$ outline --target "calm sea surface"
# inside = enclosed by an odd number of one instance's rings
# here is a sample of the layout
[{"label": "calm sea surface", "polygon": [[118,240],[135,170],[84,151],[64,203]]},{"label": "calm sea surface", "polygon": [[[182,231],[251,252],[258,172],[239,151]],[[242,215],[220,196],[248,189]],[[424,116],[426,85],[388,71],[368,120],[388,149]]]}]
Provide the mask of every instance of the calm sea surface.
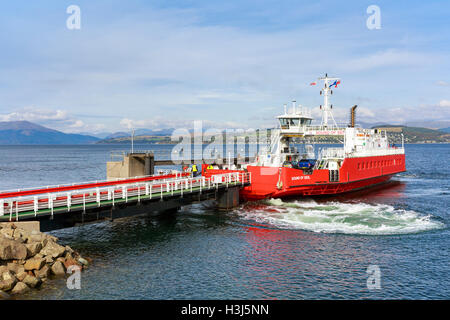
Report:
[{"label": "calm sea surface", "polygon": [[[406,145],[407,172],[396,176],[391,183],[380,189],[327,198],[302,198],[286,200],[271,200],[245,204],[231,212],[218,212],[211,202],[186,207],[177,213],[136,217],[51,232],[63,243],[71,246],[83,255],[94,259],[91,267],[82,273],[81,290],[67,290],[64,280],[50,281],[41,290],[30,293],[26,298],[35,299],[343,299],[389,298],[400,299],[450,299],[450,215],[449,211],[450,179],[450,145],[442,145]],[[125,146],[94,145],[90,146],[0,146],[0,190],[105,179],[107,162],[110,158],[110,151],[129,148]],[[367,284],[369,266],[378,266],[380,271],[381,289],[369,290]],[[141,147],[169,151],[171,146],[141,146]]]}]

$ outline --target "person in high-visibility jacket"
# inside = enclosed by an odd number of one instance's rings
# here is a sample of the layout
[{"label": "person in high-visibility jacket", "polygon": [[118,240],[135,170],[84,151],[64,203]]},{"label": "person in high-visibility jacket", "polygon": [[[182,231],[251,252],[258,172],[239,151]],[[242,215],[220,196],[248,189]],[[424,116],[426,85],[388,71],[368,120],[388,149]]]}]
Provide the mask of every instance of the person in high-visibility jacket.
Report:
[{"label": "person in high-visibility jacket", "polygon": [[213,167],[210,163],[207,168],[209,170],[213,169]]},{"label": "person in high-visibility jacket", "polygon": [[197,165],[195,164],[193,164],[192,169],[193,175],[195,178],[198,174],[198,172]]}]

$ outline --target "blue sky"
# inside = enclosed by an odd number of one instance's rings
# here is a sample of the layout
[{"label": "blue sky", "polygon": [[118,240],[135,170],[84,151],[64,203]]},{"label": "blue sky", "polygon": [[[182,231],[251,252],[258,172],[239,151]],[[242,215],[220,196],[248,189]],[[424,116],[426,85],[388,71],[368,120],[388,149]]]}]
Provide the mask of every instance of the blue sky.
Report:
[{"label": "blue sky", "polygon": [[[322,101],[317,88],[308,84],[326,72],[342,79],[342,83],[333,96],[335,117],[346,121],[350,105],[357,104],[361,121],[415,124],[425,121],[436,127],[450,126],[450,2],[444,1],[154,1],[102,1],[18,1],[2,3],[0,14],[0,71],[0,121],[28,120],[67,132],[95,132],[124,130],[131,126],[141,128],[191,127],[193,120],[205,120],[205,125],[221,128],[254,128],[274,125],[273,118],[283,110],[283,104],[295,99],[303,105],[314,109],[317,116]],[[81,30],[66,29],[66,8],[73,3],[81,8]],[[381,8],[381,30],[369,30],[366,25],[368,6],[375,4]]]}]

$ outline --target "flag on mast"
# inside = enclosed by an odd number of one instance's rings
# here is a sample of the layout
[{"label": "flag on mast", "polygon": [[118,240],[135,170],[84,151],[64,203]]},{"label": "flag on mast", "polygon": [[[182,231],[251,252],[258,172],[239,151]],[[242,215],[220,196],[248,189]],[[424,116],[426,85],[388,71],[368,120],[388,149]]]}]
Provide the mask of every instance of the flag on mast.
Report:
[{"label": "flag on mast", "polygon": [[314,82],[311,82],[310,85],[316,85],[318,83]]},{"label": "flag on mast", "polygon": [[330,88],[334,85],[336,89],[337,87],[337,85],[341,83],[340,80],[336,80],[333,82],[334,83],[329,86]]}]

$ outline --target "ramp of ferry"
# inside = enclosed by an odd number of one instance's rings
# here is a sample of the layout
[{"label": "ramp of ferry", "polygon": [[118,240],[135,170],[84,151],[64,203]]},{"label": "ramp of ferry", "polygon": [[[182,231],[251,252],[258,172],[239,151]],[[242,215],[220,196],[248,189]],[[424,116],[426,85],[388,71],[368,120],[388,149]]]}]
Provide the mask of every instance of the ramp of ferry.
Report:
[{"label": "ramp of ferry", "polygon": [[50,186],[39,188],[15,190],[0,192],[0,222],[39,221],[41,231],[46,231],[76,226],[82,224],[114,219],[142,214],[155,212],[176,211],[181,207],[196,202],[212,199],[216,200],[219,208],[228,209],[239,204],[239,189],[251,184],[251,174],[246,172],[234,172],[210,177],[194,177],[187,173],[180,173],[120,179],[66,185]]}]

